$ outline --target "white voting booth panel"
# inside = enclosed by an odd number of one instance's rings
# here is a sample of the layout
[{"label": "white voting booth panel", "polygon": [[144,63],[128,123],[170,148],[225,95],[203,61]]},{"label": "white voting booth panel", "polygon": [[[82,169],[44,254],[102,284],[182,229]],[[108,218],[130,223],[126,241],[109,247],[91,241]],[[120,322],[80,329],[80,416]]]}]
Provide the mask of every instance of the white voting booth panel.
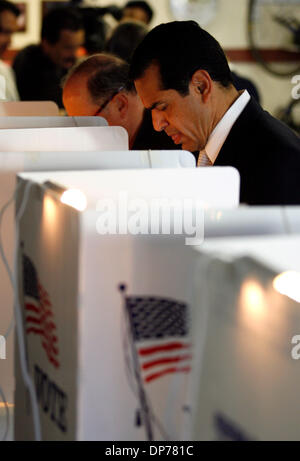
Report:
[{"label": "white voting booth panel", "polygon": [[290,232],[293,233],[299,233],[300,225],[300,214],[298,208],[299,207],[286,207],[285,211],[286,217],[286,219],[288,223]]},{"label": "white voting booth panel", "polygon": [[[13,196],[16,174],[23,171],[80,170],[87,169],[91,170],[100,169],[156,168],[168,165],[170,167],[176,168],[193,165],[194,157],[190,153],[182,151],[172,151],[172,156],[163,152],[159,153],[164,157],[161,163],[158,152],[138,151],[103,151],[98,152],[56,152],[36,152],[32,153],[14,152],[2,152],[0,156],[0,210],[4,205]],[[0,289],[2,305],[7,307],[0,310],[0,335],[5,334],[12,318],[13,295],[11,285],[5,268],[1,261],[0,268]],[[9,335],[7,342],[7,357],[5,361],[0,361],[0,385],[10,405],[13,401],[13,334]],[[1,232],[5,253],[10,265],[12,265],[15,230],[14,229],[14,210],[12,205],[7,211],[2,221]]]},{"label": "white voting booth panel", "polygon": [[[152,168],[191,168],[196,166],[196,160],[193,154],[187,151],[180,150],[180,151],[171,150],[161,151],[157,151],[149,150],[148,153],[144,152],[143,157],[144,155],[143,163],[149,162],[149,166]],[[148,158],[145,159],[146,154]]]},{"label": "white voting booth panel", "polygon": [[105,150],[109,151],[118,150],[128,150],[128,135],[125,129],[121,127],[64,127],[61,128],[4,129],[0,131],[0,150],[3,152],[8,151],[12,152],[19,151],[29,151],[33,152],[46,151],[90,151]]},{"label": "white voting booth panel", "polygon": [[121,150],[107,151],[92,151],[80,152],[76,151],[46,152],[1,152],[0,157],[0,166],[3,175],[9,172],[36,171],[62,171],[117,169],[134,169],[157,168],[191,168],[195,167],[195,158],[190,152],[184,151],[133,151]]},{"label": "white voting booth panel", "polygon": [[126,171],[80,171],[65,172],[61,171],[55,172],[24,173],[20,176],[25,179],[32,179],[37,182],[41,183],[49,181],[62,185],[67,188],[76,188],[84,192],[88,198],[88,207],[94,208],[99,199],[104,198],[118,199],[120,192],[125,192],[131,198],[151,199],[155,198],[166,199],[178,198],[185,199],[199,199],[204,208],[215,207],[232,209],[237,207],[239,203],[239,189],[240,179],[237,170],[231,167],[217,167],[209,169],[186,168],[182,169],[165,169]]},{"label": "white voting booth panel", "polygon": [[[270,236],[266,237],[210,239],[198,249],[199,257],[195,280],[195,306],[192,339],[198,359],[193,370],[190,400],[193,405],[192,423],[186,437],[196,440],[300,440],[300,406],[298,396],[300,380],[299,360],[293,359],[292,352],[297,347],[297,341],[292,343],[294,336],[299,335],[300,327],[299,281],[285,282],[284,292],[289,293],[292,297],[281,294],[274,286],[275,277],[286,271],[296,271],[300,274],[299,252],[300,248],[300,236]],[[298,291],[298,302],[293,297]]]},{"label": "white voting booth panel", "polygon": [[[86,127],[84,128],[59,128],[12,130],[0,130],[0,163],[1,167],[0,198],[1,209],[12,196],[14,191],[16,174],[21,171],[26,170],[68,169],[99,168],[101,163],[98,158],[98,150],[128,151],[128,136],[124,128],[98,127]],[[2,304],[8,307],[0,311],[1,327],[1,334],[5,334],[10,323],[12,300],[12,292],[8,276],[2,263],[0,269],[1,276],[0,283]],[[13,375],[12,371],[13,365],[12,357],[13,345],[13,338],[11,334],[7,341],[8,359],[0,362],[2,383],[8,401],[12,403]],[[2,234],[5,245],[5,250],[9,263],[12,264],[14,240],[13,207],[9,207],[2,225]],[[52,150],[56,152],[36,152],[40,150]],[[103,161],[107,166],[110,162],[105,157]],[[82,152],[86,150],[93,150],[96,152]],[[27,149],[32,151],[29,153],[23,153]],[[128,166],[132,166],[133,162],[129,161]],[[23,152],[18,153],[14,152],[15,149]],[[74,151],[65,153],[61,150]],[[118,164],[116,159],[114,165]]]},{"label": "white voting booth panel", "polygon": [[190,152],[184,151],[124,151],[119,151],[115,150],[111,151],[72,152],[40,152],[23,155],[23,167],[18,171],[38,171],[81,170],[96,169],[100,170],[107,169],[134,169],[157,168],[192,168],[196,166],[195,162],[195,158]]},{"label": "white voting booth panel", "polygon": [[50,117],[42,116],[8,116],[0,118],[0,129],[14,129],[37,128],[46,128],[69,127],[97,126],[106,126],[108,125],[105,119],[101,117],[94,117],[83,116],[79,117],[59,116],[48,116]]},{"label": "white voting booth panel", "polygon": [[214,209],[207,210],[205,214],[205,226],[204,239],[231,236],[271,235],[284,235],[300,233],[300,207],[296,206],[292,207],[287,207],[261,206],[257,207],[247,206],[240,206],[239,208],[230,210]]},{"label": "white voting booth panel", "polygon": [[[36,383],[43,440],[142,440],[153,438],[162,440],[182,438],[185,413],[184,402],[189,369],[188,363],[183,364],[181,372],[167,372],[161,379],[151,376],[151,367],[155,357],[150,357],[147,392],[132,370],[132,344],[128,336],[125,304],[142,302],[156,308],[163,302],[170,309],[177,309],[187,316],[188,290],[189,279],[183,276],[192,265],[190,261],[194,253],[183,245],[183,239],[170,245],[168,236],[164,236],[165,248],[154,252],[152,248],[145,246],[140,236],[114,235],[98,235],[96,228],[99,215],[94,204],[101,198],[116,197],[120,190],[128,190],[128,196],[149,199],[153,197],[200,197],[208,203],[230,207],[238,205],[239,182],[235,171],[224,168],[212,172],[207,169],[177,170],[160,170],[70,173],[23,173],[24,186],[28,179],[34,181],[20,226],[20,265],[21,303],[25,319],[26,341],[30,371]],[[47,180],[64,186],[80,188],[88,197],[88,209],[80,213],[62,204],[38,184]],[[15,436],[17,440],[33,438],[32,421],[26,409],[26,402],[18,361],[16,367],[16,398]],[[51,317],[51,325],[40,325],[39,331],[33,330],[29,312],[33,303],[37,312],[48,304]],[[184,352],[184,360],[189,360],[188,337],[186,333],[185,343],[181,345]],[[222,188],[218,197],[211,192],[216,183]],[[228,196],[227,180],[231,185],[235,181],[235,190]],[[151,404],[150,415],[145,415],[145,400]],[[120,284],[126,285],[126,292],[120,293]],[[50,388],[52,392],[49,402],[45,397]],[[136,425],[142,417],[144,425]],[[19,205],[24,192],[20,190]],[[163,335],[162,340],[164,346],[166,339]]]},{"label": "white voting booth panel", "polygon": [[122,151],[114,150],[114,151],[70,152],[42,152],[27,154],[23,156],[23,167],[18,171],[37,171],[82,170],[95,169],[102,170],[106,169],[110,170],[115,169],[134,169],[157,168],[192,168],[196,166],[195,161],[195,157],[189,152],[180,150],[176,151]]},{"label": "white voting booth panel", "polygon": [[43,116],[47,117],[54,116],[59,116],[59,109],[55,102],[49,101],[0,101],[0,116],[36,116],[38,117]]}]

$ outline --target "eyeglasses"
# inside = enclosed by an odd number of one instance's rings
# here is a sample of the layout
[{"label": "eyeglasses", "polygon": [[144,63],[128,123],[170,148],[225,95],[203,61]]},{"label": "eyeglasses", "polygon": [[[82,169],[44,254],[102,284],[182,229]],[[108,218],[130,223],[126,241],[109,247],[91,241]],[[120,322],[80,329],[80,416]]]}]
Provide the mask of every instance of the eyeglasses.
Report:
[{"label": "eyeglasses", "polygon": [[113,99],[118,93],[124,89],[124,88],[122,85],[119,89],[112,93],[112,95],[102,104],[94,115],[95,116],[99,115],[105,108]]}]

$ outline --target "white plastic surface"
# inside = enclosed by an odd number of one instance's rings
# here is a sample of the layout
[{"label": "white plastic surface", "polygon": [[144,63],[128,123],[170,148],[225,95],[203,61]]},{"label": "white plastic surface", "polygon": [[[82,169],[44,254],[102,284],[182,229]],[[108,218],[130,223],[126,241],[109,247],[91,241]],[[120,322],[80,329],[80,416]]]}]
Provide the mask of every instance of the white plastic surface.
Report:
[{"label": "white plastic surface", "polygon": [[29,151],[33,152],[44,151],[86,151],[115,150],[128,150],[128,135],[125,129],[120,127],[66,127],[62,128],[46,128],[24,129],[12,129],[0,130],[0,152],[8,151],[12,152],[17,151]]},{"label": "white plastic surface", "polygon": [[193,334],[196,357],[191,397],[194,423],[188,440],[286,440],[300,440],[298,395],[300,376],[298,358],[292,355],[295,335],[299,335],[299,304],[295,296],[299,291],[299,283],[289,274],[281,286],[283,295],[274,286],[275,277],[285,271],[300,271],[299,253],[300,249],[300,235],[288,236],[270,236],[209,239],[196,249],[199,253],[198,270],[194,288],[196,304],[193,326]]},{"label": "white plastic surface", "polygon": [[195,250],[204,251],[210,254],[214,254],[233,261],[236,257],[250,256],[267,265],[276,271],[281,272],[290,270],[295,271],[300,271],[300,262],[299,258],[300,246],[300,235],[282,236],[274,236],[236,237],[219,238],[206,240],[201,246]]},{"label": "white plastic surface", "polygon": [[127,191],[128,197],[149,199],[153,198],[166,199],[178,198],[185,199],[198,199],[206,207],[236,208],[239,203],[239,174],[234,168],[228,167],[215,168],[198,168],[143,170],[137,170],[78,172],[25,173],[19,176],[41,183],[48,181],[55,182],[69,188],[79,188],[87,195],[89,204],[93,208],[98,199],[108,194],[110,198],[117,199],[121,191]]},{"label": "white plastic surface", "polygon": [[267,235],[300,233],[300,207],[294,207],[291,211],[290,207],[252,207],[242,206],[235,210],[228,210],[216,209],[208,210],[205,215],[205,238],[236,236]]},{"label": "white plastic surface", "polygon": [[37,128],[45,128],[68,127],[98,126],[106,126],[108,125],[105,119],[101,117],[79,117],[57,116],[48,116],[50,117],[42,116],[8,116],[0,118],[0,129],[14,129]]}]

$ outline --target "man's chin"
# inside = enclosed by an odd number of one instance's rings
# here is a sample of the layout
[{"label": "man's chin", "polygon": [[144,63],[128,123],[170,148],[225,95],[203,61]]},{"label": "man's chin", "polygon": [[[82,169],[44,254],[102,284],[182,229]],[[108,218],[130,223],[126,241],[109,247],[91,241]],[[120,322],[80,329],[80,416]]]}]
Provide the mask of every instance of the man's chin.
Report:
[{"label": "man's chin", "polygon": [[183,141],[181,145],[181,146],[177,146],[180,148],[181,147],[182,150],[185,150],[191,152],[199,151],[199,150],[195,144],[196,143],[189,142],[185,142]]}]

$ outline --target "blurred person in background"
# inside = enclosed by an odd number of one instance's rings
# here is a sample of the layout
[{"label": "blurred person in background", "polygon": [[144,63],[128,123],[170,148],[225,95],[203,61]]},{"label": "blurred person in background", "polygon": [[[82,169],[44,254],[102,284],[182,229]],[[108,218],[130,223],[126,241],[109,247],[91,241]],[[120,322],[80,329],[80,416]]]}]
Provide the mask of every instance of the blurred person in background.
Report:
[{"label": "blurred person in background", "polygon": [[115,28],[112,34],[108,40],[105,46],[105,51],[108,53],[113,54],[124,60],[129,63],[134,52],[136,48],[141,42],[149,31],[145,24],[139,21],[135,21],[131,20],[122,22]]},{"label": "blurred person in background", "polygon": [[111,4],[104,6],[97,5],[101,2],[94,2],[82,0],[70,0],[69,5],[78,9],[78,10],[82,16],[85,32],[85,40],[84,47],[87,55],[90,55],[100,53],[104,50],[105,43],[110,32],[119,22],[121,20],[124,8]]},{"label": "blurred person in background", "polygon": [[0,74],[4,79],[4,85],[0,85],[1,89],[0,98],[10,101],[14,101],[19,99],[19,97],[15,81],[15,76],[11,67],[2,60],[3,56],[10,44],[12,35],[18,30],[17,20],[20,14],[20,12],[16,5],[7,1],[0,1],[0,70]]},{"label": "blurred person in background", "polygon": [[49,100],[53,101],[61,108],[63,107],[62,98],[61,79],[76,62],[76,55],[78,50],[84,43],[85,33],[82,18],[79,12],[72,8],[65,7],[62,7],[51,10],[43,19],[41,35],[41,43],[38,45],[30,45],[23,49],[16,57],[13,66],[16,75],[17,85],[21,100],[29,100],[33,101],[44,100]]},{"label": "blurred person in background", "polygon": [[109,22],[113,21],[113,27],[118,23],[122,16],[122,9],[114,5],[110,5],[103,7],[92,6],[80,0],[76,1],[72,0],[69,4],[75,7],[82,17],[85,33],[85,38],[84,47],[87,55],[90,55],[102,52],[104,49],[107,37],[112,27]]},{"label": "blurred person in background", "polygon": [[102,15],[98,15],[94,8],[83,8],[79,10],[82,16],[85,33],[85,38],[84,47],[87,55],[91,55],[97,53],[103,52],[105,46],[108,30],[108,25],[103,18]]},{"label": "blurred person in background", "polygon": [[140,21],[146,24],[147,25],[149,25],[152,20],[154,14],[153,10],[150,6],[146,1],[128,1],[130,2],[126,3],[123,9],[122,18],[121,20],[135,20]]},{"label": "blurred person in background", "polygon": [[132,83],[128,81],[129,64],[113,55],[99,54],[90,57],[73,68],[66,78],[63,90],[63,100],[68,116],[101,116],[106,119],[110,126],[121,126],[127,130],[129,137],[129,145],[131,150],[163,150],[176,149],[175,143],[164,133],[158,133],[153,129],[151,116],[150,112],[145,111]]}]

